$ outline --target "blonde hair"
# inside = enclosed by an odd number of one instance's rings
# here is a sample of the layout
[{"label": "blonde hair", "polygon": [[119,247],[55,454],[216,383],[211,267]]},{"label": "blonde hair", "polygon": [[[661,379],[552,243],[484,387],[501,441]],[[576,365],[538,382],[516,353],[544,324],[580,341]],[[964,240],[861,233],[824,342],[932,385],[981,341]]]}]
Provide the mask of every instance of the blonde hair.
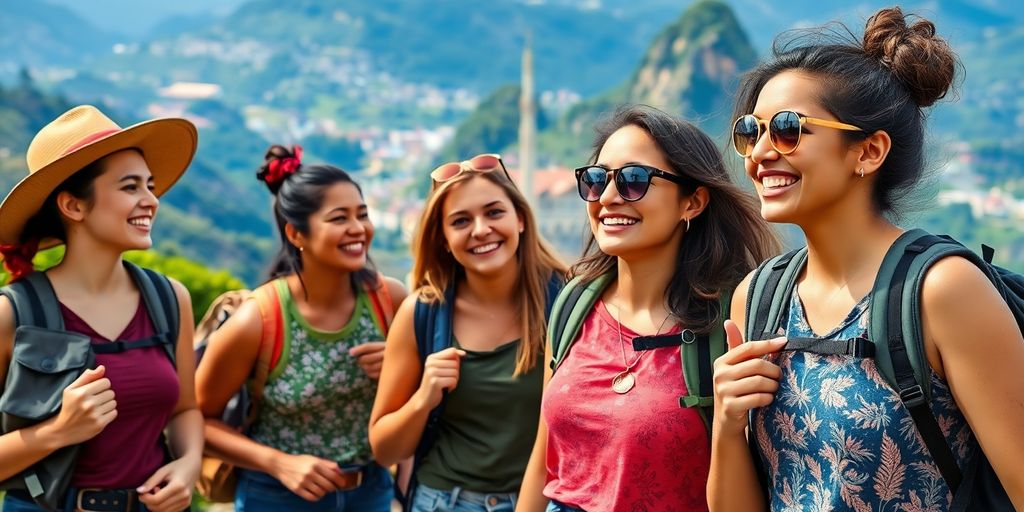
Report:
[{"label": "blonde hair", "polygon": [[521,337],[518,349],[514,376],[522,375],[533,368],[543,353],[546,336],[545,313],[548,283],[554,273],[563,276],[567,269],[538,231],[534,215],[524,196],[501,172],[480,173],[469,170],[448,181],[435,185],[428,196],[423,214],[418,225],[412,248],[414,263],[412,271],[412,283],[419,300],[428,303],[443,302],[446,289],[455,284],[462,271],[461,264],[444,248],[443,215],[444,200],[455,187],[472,179],[485,179],[499,186],[509,198],[524,227],[520,237],[517,258],[518,279],[515,287],[516,301],[520,306]]}]

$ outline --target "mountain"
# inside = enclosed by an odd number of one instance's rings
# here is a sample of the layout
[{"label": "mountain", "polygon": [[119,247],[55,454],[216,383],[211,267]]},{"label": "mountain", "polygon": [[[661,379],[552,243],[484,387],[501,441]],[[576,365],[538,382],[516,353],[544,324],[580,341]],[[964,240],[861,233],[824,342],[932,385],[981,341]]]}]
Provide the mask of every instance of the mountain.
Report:
[{"label": "mountain", "polygon": [[543,152],[564,163],[577,163],[589,152],[592,127],[619,104],[628,103],[647,104],[686,118],[713,134],[722,133],[727,124],[734,92],[740,75],[754,65],[757,55],[731,8],[725,3],[715,0],[702,0],[690,6],[679,18],[663,29],[649,46],[637,68],[619,85],[572,107],[552,129],[540,135],[539,144]]},{"label": "mountain", "polygon": [[52,64],[68,65],[83,64],[91,55],[108,50],[118,38],[97,28],[69,9],[39,0],[26,1],[2,1],[3,14],[0,18],[0,55],[4,56],[0,64],[0,76],[13,76],[25,65]]}]

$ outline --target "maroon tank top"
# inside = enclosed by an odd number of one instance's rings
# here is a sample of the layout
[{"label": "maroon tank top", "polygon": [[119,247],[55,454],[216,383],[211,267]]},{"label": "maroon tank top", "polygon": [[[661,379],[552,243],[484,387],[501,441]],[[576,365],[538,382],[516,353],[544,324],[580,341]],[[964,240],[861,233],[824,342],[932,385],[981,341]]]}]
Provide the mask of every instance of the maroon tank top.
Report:
[{"label": "maroon tank top", "polygon": [[[110,380],[117,405],[117,417],[96,436],[82,445],[72,479],[72,486],[76,488],[134,488],[140,485],[165,463],[165,450],[161,434],[170,419],[179,397],[179,384],[176,371],[164,348],[158,346],[127,350],[120,353],[96,355],[97,364],[106,366],[105,376]],[[142,300],[128,325],[115,341],[134,341],[154,336],[154,327]],[[66,330],[89,336],[94,344],[111,343],[72,311],[61,303],[61,310]]]}]

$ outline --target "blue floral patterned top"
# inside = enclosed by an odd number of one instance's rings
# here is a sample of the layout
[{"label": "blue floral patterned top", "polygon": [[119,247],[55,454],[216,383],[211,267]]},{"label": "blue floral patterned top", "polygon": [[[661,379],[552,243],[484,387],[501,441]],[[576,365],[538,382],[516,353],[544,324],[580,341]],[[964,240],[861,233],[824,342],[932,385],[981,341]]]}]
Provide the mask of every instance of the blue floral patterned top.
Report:
[{"label": "blue floral patterned top", "polygon": [[[932,511],[949,509],[952,494],[924,445],[916,427],[897,394],[880,375],[874,360],[836,355],[822,355],[806,352],[786,351],[770,357],[783,370],[779,389],[771,405],[755,410],[752,426],[770,484],[770,506],[772,511]],[[931,371],[932,409],[961,469],[978,447],[971,430],[956,404],[946,382]],[[869,299],[865,298],[854,307],[844,322],[822,338],[845,339],[866,335]],[[792,337],[814,337],[798,294],[793,291],[785,334]]]}]

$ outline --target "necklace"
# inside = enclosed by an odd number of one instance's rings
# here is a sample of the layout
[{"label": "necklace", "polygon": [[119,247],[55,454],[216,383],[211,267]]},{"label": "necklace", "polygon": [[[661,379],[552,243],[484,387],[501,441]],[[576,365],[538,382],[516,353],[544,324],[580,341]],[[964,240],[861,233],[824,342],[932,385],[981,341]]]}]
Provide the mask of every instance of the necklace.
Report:
[{"label": "necklace", "polygon": [[[618,337],[620,350],[624,367],[624,370],[618,373],[613,377],[611,385],[613,391],[618,394],[624,394],[630,391],[636,385],[636,379],[631,371],[637,364],[645,352],[641,351],[631,363],[627,363],[622,335],[622,328],[620,320],[621,309],[616,304],[616,317]],[[671,311],[665,318],[659,327],[656,335],[660,335],[662,329],[667,321],[672,316]]]}]

